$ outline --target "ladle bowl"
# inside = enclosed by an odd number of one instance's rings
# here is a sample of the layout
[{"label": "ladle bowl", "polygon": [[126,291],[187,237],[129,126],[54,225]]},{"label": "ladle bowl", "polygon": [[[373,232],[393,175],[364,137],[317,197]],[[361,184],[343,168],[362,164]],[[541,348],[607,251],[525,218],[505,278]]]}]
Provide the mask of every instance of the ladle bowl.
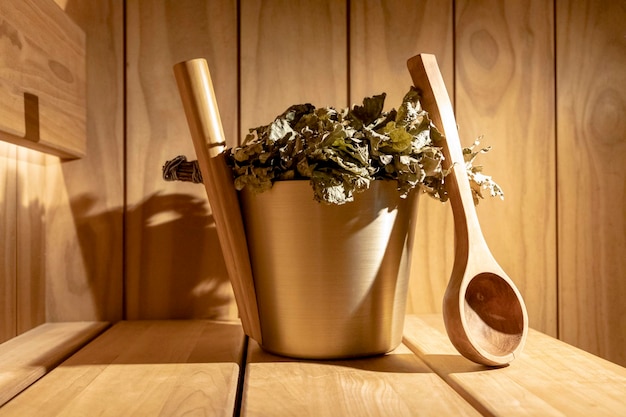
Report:
[{"label": "ladle bowl", "polygon": [[443,168],[451,172],[445,177],[447,191],[453,211],[455,232],[455,259],[451,276],[443,299],[443,316],[448,335],[452,343],[461,354],[472,361],[489,366],[502,366],[511,362],[522,351],[528,332],[528,315],[522,296],[513,282],[499,265],[491,253],[481,231],[472,196],[453,110],[435,55],[421,54],[409,59],[407,64],[414,84],[421,92],[421,105],[429,114],[434,125],[442,131],[444,138],[437,145],[442,147],[445,159]]}]

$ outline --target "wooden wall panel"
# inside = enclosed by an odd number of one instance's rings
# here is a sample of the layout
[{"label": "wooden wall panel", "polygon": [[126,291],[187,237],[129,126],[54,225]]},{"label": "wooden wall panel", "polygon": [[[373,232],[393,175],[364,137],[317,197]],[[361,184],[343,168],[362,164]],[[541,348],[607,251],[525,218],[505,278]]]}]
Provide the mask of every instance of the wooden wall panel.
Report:
[{"label": "wooden wall panel", "polygon": [[[64,162],[0,143],[0,341],[41,322],[44,313],[39,301],[45,286],[45,320],[122,319],[124,306],[129,318],[231,317],[237,315],[204,190],[200,185],[162,182],[160,169],[165,160],[182,153],[193,159],[193,149],[171,69],[174,62],[204,56],[209,62],[229,144],[236,144],[248,128],[267,123],[289,105],[300,102],[341,107],[384,89],[389,93],[388,107],[394,106],[410,82],[404,61],[417,52],[436,53],[455,101],[457,117],[465,145],[481,134],[494,151],[481,159],[505,190],[505,201],[485,200],[478,209],[487,239],[495,255],[523,291],[533,327],[555,335],[558,329],[563,340],[625,365],[626,339],[623,269],[626,261],[624,148],[625,74],[625,1],[522,0],[392,1],[314,1],[260,0],[207,2],[198,0],[169,1],[127,0],[127,141],[124,145],[123,1],[56,0],[88,35],[88,148],[85,160]],[[452,226],[448,207],[424,198],[420,203],[418,242],[409,300],[410,312],[438,311],[452,261]],[[127,185],[127,207],[124,203],[124,180]]]},{"label": "wooden wall panel", "polygon": [[122,278],[123,160],[123,15],[122,2],[115,0],[88,2],[80,0],[58,0],[68,15],[85,31],[87,39],[87,153],[81,160],[63,161],[51,156],[46,156],[45,225],[46,321],[97,320],[116,320],[122,317]]},{"label": "wooden wall panel", "polygon": [[16,190],[17,178],[16,155],[16,146],[0,141],[0,273],[0,344],[16,335],[16,241],[17,199]]},{"label": "wooden wall panel", "polygon": [[127,145],[126,278],[126,306],[128,319],[195,318],[221,318],[236,317],[236,308],[203,185],[177,182],[168,183],[162,179],[161,168],[165,161],[181,154],[196,160],[192,142],[172,70],[173,65],[181,61],[196,58],[205,58],[208,62],[226,135],[230,143],[237,143],[237,8],[235,0],[214,2],[188,0],[176,1],[128,0],[127,5],[127,101],[128,105]]},{"label": "wooden wall panel", "polygon": [[557,96],[559,245],[559,318],[560,336],[565,341],[626,366],[626,304],[624,300],[626,291],[626,140],[626,1],[557,0]]},{"label": "wooden wall panel", "polygon": [[553,19],[553,5],[542,0],[491,0],[477,1],[461,0],[456,2],[456,114],[462,140],[467,147],[480,135],[485,135],[481,145],[493,145],[493,150],[479,160],[484,163],[486,173],[492,175],[505,191],[505,200],[491,199],[482,201],[477,208],[486,239],[495,257],[519,288],[525,299],[529,312],[530,326],[556,336],[556,246],[554,92]]},{"label": "wooden wall panel", "polygon": [[45,191],[46,156],[40,152],[19,147],[17,151],[17,167],[19,173],[17,187],[17,217],[16,221],[17,231],[16,247],[17,251],[16,298],[17,307],[16,326],[18,335],[45,322],[45,211],[43,198]]},{"label": "wooden wall panel", "polygon": [[286,0],[252,0],[241,2],[241,41],[241,119],[242,137],[252,128],[269,123],[291,105],[309,102],[318,107],[327,106],[346,107],[348,103],[347,44],[347,6],[344,0],[304,0],[300,1]]},{"label": "wooden wall panel", "polygon": [[85,37],[83,31],[51,0],[3,0],[0,4],[0,15],[2,19],[2,41],[0,45],[0,56],[2,61],[0,83],[0,139],[41,151],[72,158],[83,156],[85,149]]},{"label": "wooden wall panel", "polygon": [[[350,104],[359,103],[363,97],[387,92],[386,109],[398,108],[404,95],[412,84],[406,64],[407,59],[419,53],[431,53],[436,55],[449,91],[453,95],[453,1],[426,0],[421,1],[405,0],[384,1],[369,0],[361,2],[352,2],[350,12]],[[452,269],[454,241],[450,207],[423,195],[418,204],[418,216],[407,310],[414,313],[435,312],[441,311],[441,301]]]},{"label": "wooden wall panel", "polygon": [[419,53],[435,54],[441,69],[448,88],[452,90],[453,84],[453,1],[423,0],[418,1],[410,0],[367,0],[350,3],[350,104],[359,103],[363,97],[387,92],[386,109],[397,108],[406,92],[412,84],[406,63],[408,59]]}]

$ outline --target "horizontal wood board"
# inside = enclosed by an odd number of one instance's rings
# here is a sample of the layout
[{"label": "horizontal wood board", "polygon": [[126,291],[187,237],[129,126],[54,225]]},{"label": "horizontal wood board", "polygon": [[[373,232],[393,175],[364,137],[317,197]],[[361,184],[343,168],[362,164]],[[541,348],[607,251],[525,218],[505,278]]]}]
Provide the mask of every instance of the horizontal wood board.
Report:
[{"label": "horizontal wood board", "polygon": [[489,368],[469,361],[458,354],[447,337],[441,315],[426,315],[422,316],[408,315],[405,324],[404,341],[423,361],[483,414],[493,416],[528,416],[532,415],[551,416],[623,416],[626,411],[626,369],[534,330],[530,330],[524,350],[511,364],[502,368]]},{"label": "horizontal wood board", "polygon": [[355,416],[440,416],[444,415],[471,416],[479,414],[407,348],[402,345],[388,355],[371,358],[321,362],[293,360],[264,352],[255,342],[250,342],[243,389],[241,415],[246,417],[267,416],[319,416],[332,415]]},{"label": "horizontal wood board", "polygon": [[[313,416],[325,415],[384,416],[422,415],[557,416],[622,416],[626,408],[626,369],[531,329],[524,352],[509,365],[501,368],[490,368],[470,362],[456,352],[447,337],[441,315],[410,315],[406,317],[404,343],[389,354],[375,357],[328,361],[299,360],[273,355],[264,351],[252,340],[248,345],[240,411],[236,409],[237,383],[245,342],[240,323],[197,320],[120,322],[87,345],[0,409],[0,416],[39,415],[43,416],[106,415],[212,415],[277,416],[290,415]],[[0,345],[0,363],[14,363],[43,366],[42,358],[28,359],[34,352],[41,353],[37,346],[54,346],[56,338],[47,323],[24,336]],[[84,324],[63,323],[54,330],[65,329],[61,334],[76,336]],[[27,349],[17,356],[19,340]],[[102,324],[95,324],[92,330],[102,329]]]},{"label": "horizontal wood board", "polygon": [[86,148],[86,73],[85,64],[86,38],[84,33],[53,0],[3,0],[0,4],[0,13],[2,17],[0,55],[2,64],[0,77],[0,139],[52,154],[70,158],[84,156]]},{"label": "horizontal wood board", "polygon": [[95,337],[106,328],[108,324],[103,322],[70,322],[66,323],[45,323],[0,345],[0,407],[37,380],[42,377],[53,368]]},{"label": "horizontal wood board", "polygon": [[112,416],[180,416],[187,415],[232,416],[235,403],[240,362],[243,352],[244,335],[239,323],[199,321],[139,321],[135,322],[119,322],[83,349],[78,352],[16,398],[0,409],[0,416],[80,416],[89,415]]}]

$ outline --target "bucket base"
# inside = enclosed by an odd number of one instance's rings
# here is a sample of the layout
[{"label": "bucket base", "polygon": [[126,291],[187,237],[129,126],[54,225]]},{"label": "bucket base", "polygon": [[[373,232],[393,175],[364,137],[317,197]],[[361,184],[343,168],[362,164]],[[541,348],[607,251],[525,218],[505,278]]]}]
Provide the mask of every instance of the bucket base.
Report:
[{"label": "bucket base", "polygon": [[343,354],[317,355],[313,354],[309,355],[298,353],[281,352],[273,350],[262,345],[260,347],[266,352],[270,354],[292,359],[305,360],[346,360],[380,356],[384,355],[396,349],[401,344],[399,343],[386,350],[377,351],[357,352],[350,354]]}]

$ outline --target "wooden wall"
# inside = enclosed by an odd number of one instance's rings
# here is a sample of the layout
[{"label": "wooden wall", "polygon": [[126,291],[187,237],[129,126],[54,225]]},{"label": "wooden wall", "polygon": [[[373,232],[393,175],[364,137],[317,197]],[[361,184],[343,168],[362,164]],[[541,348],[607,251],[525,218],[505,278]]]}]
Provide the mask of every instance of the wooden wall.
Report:
[{"label": "wooden wall", "polygon": [[[508,193],[505,201],[486,201],[479,206],[487,237],[501,263],[517,281],[531,309],[531,325],[556,335],[556,267],[555,172],[540,170],[554,162],[554,80],[552,7],[544,2],[488,3],[439,1],[288,1],[263,1],[221,2],[221,10],[211,9],[211,2],[186,1],[180,2],[128,1],[128,162],[129,213],[127,249],[127,306],[130,317],[178,317],[218,308],[223,301],[218,294],[202,300],[198,288],[212,289],[223,286],[224,269],[216,250],[214,229],[201,221],[208,219],[208,211],[197,217],[171,212],[185,207],[192,213],[205,198],[200,186],[162,183],[158,171],[164,160],[180,153],[193,155],[170,66],[183,59],[203,56],[209,61],[230,140],[235,144],[248,128],[267,123],[291,104],[309,101],[316,105],[346,106],[374,93],[389,92],[388,107],[396,106],[411,84],[405,61],[419,51],[437,54],[447,81],[457,101],[459,122],[467,145],[480,135],[495,149],[485,162]],[[440,302],[451,269],[453,244],[450,208],[425,198],[420,203],[419,233],[409,303],[411,312],[440,311]],[[536,150],[536,157],[526,160],[514,152],[519,141]],[[161,222],[152,220],[157,214],[145,207],[157,198],[161,200]],[[507,119],[523,107],[533,108],[533,117]],[[529,32],[538,40],[529,43]]]},{"label": "wooden wall", "polygon": [[562,339],[626,366],[626,253],[626,1],[558,0],[557,5],[557,47],[556,51],[557,75],[557,167],[558,182],[557,193],[558,209],[559,331]]},{"label": "wooden wall", "polygon": [[126,226],[126,309],[128,318],[175,318],[198,317],[222,318],[236,316],[236,310],[204,189],[200,184],[167,183],[162,180],[161,167],[166,160],[182,154],[195,160],[193,147],[171,68],[177,62],[197,57],[206,57],[211,67],[225,132],[232,144],[236,143],[238,114],[237,59],[237,5],[235,1],[132,1],[127,1],[127,195]]},{"label": "wooden wall", "polygon": [[62,161],[49,156],[46,165],[45,191],[46,213],[45,229],[46,260],[45,264],[46,286],[46,316],[48,321],[85,320],[115,320],[123,317],[123,246],[124,188],[124,41],[123,36],[124,8],[120,0],[100,0],[93,2],[81,0],[58,0],[70,17],[74,19],[87,35],[87,132],[88,140],[86,157],[76,161]]},{"label": "wooden wall", "polygon": [[[494,149],[482,159],[488,172],[505,188],[505,200],[483,200],[478,209],[487,240],[500,263],[519,286],[527,302],[532,327],[626,365],[625,288],[626,253],[625,198],[626,127],[623,116],[626,105],[626,2],[606,0],[419,0],[229,0],[215,1],[193,0],[57,0],[88,34],[89,112],[88,157],[71,163],[26,152],[11,145],[0,144],[1,268],[2,311],[15,312],[18,304],[34,306],[45,296],[47,308],[27,307],[29,321],[105,318],[229,318],[237,315],[204,189],[199,185],[163,182],[161,164],[181,153],[193,159],[193,149],[172,73],[172,64],[199,56],[208,59],[228,141],[234,146],[249,128],[266,123],[292,103],[301,102],[342,107],[386,90],[388,107],[396,107],[411,81],[404,62],[418,52],[436,53],[453,100],[462,139],[467,146],[482,134],[482,143]],[[449,207],[423,197],[419,206],[418,237],[408,305],[412,312],[438,312],[452,264],[453,232]],[[18,332],[18,321],[2,314],[0,336],[6,338]],[[126,48],[126,81],[122,76]]]},{"label": "wooden wall", "polygon": [[123,76],[123,48],[124,6],[120,0],[105,1],[57,0],[58,4],[87,34],[88,115],[87,138],[87,157],[77,160],[63,161],[56,157],[0,142],[0,301],[0,342],[48,321],[95,320],[117,320],[122,318],[123,248],[123,226],[124,199],[123,194],[124,140],[123,123],[124,101]]}]

